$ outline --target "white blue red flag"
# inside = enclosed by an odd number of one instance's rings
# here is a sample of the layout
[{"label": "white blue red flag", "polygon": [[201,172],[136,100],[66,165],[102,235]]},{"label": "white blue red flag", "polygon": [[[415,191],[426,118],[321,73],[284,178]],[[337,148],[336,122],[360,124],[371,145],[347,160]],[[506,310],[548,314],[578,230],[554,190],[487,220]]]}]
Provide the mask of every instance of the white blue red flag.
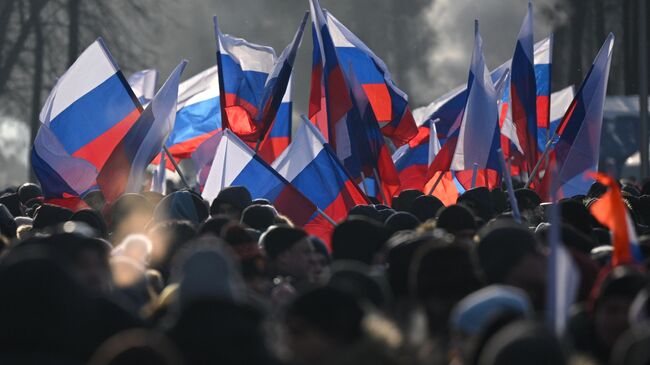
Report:
[{"label": "white blue red flag", "polygon": [[[562,197],[569,197],[586,193],[594,180],[586,176],[585,173],[598,170],[600,140],[603,117],[603,110],[614,42],[614,35],[610,34],[604,43],[595,59],[593,64],[557,129],[554,135],[559,136],[551,147],[550,157],[551,163],[557,166],[558,176],[558,192],[551,191],[550,194],[558,194]],[[548,178],[545,174],[542,186],[549,186]]]},{"label": "white blue red flag", "polygon": [[281,214],[286,215],[295,225],[304,226],[318,216],[317,207],[276,171],[259,157],[247,144],[242,141],[230,130],[226,129],[215,135],[216,151],[202,193],[203,198],[210,202],[214,200],[222,189],[229,186],[243,186],[247,188],[253,198],[264,198],[269,200]]},{"label": "white blue red flag", "polygon": [[79,57],[59,79],[49,95],[40,113],[40,121],[49,128],[69,155],[83,159],[94,165],[97,170],[101,169],[111,152],[138,118],[140,114],[137,102],[126,80],[100,37],[83,51]]},{"label": "white blue red flag", "polygon": [[477,177],[476,186],[487,186],[491,188],[498,184],[500,167],[499,159],[497,151],[500,145],[498,122],[497,97],[493,82],[483,56],[483,45],[478,28],[478,20],[475,25],[475,42],[470,69],[467,88],[468,92],[466,106],[458,127],[452,135],[448,136],[446,142],[430,166],[429,175],[437,171],[455,171],[457,179],[467,190],[470,186],[471,174],[475,165],[484,172]]},{"label": "white blue red flag", "polygon": [[47,125],[41,125],[33,145],[31,155],[31,164],[34,172],[41,185],[45,200],[55,199],[59,200],[80,198],[96,186],[97,171],[94,165],[83,159],[72,156],[67,152],[56,136]]},{"label": "white blue red flag", "polygon": [[225,110],[227,115],[222,115],[222,127],[231,129],[239,138],[248,143],[256,143],[263,128],[259,123],[262,113],[260,109],[264,96],[267,79],[274,69],[276,56],[273,48],[252,43],[240,38],[221,33],[215,15],[214,20],[214,30],[218,45],[217,56],[217,66],[221,65],[222,69],[218,69],[219,77],[224,77],[220,82],[220,101],[226,104],[221,106],[221,111]]},{"label": "white blue red flag", "polygon": [[534,61],[533,20],[532,5],[529,1],[528,10],[518,35],[511,66],[510,89],[510,97],[513,123],[516,129],[519,145],[523,153],[526,170],[530,173],[538,160],[537,132],[538,128],[537,117],[537,91]]},{"label": "white blue red flag", "polygon": [[399,89],[393,80],[386,64],[376,55],[354,34],[330,13],[325,11],[327,26],[333,42],[339,62],[349,80],[352,72],[362,86],[370,105],[371,109],[383,135],[390,138],[396,146],[400,146],[411,140],[417,133],[417,127],[408,104],[408,95]]},{"label": "white blue red flag", "polygon": [[137,121],[129,130],[113,151],[97,177],[97,182],[107,202],[114,202],[122,193],[136,193],[141,191],[146,168],[163,147],[174,126],[177,105],[178,89],[181,75],[188,61],[182,61],[174,70],[155,96],[150,104],[146,107]]},{"label": "white blue red flag", "polygon": [[[345,219],[350,209],[358,204],[369,204],[355,182],[351,179],[338,159],[315,126],[308,121],[303,120],[296,132],[291,144],[271,166],[309,199],[328,216],[337,222]],[[323,234],[318,235],[328,242],[333,226],[319,217]],[[314,226],[318,222],[311,222]]]}]

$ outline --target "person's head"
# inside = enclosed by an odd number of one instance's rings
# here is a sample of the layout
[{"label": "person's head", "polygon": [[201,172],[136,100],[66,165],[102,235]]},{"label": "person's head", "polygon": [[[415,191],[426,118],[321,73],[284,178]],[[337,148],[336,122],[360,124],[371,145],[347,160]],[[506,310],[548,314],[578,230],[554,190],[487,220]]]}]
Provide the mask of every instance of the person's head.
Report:
[{"label": "person's head", "polygon": [[171,261],[173,257],[185,244],[196,236],[196,231],[194,227],[190,222],[182,221],[168,221],[157,224],[149,230],[148,235],[152,242],[151,264],[152,268],[158,270],[166,281],[169,277],[171,266]]},{"label": "person's head", "polygon": [[628,316],[631,305],[637,295],[646,285],[647,278],[637,270],[630,267],[620,266],[613,269],[596,284],[592,293],[592,313],[595,332],[600,343],[608,349],[612,347],[616,341],[630,326]]},{"label": "person's head", "polygon": [[84,287],[94,293],[101,294],[107,294],[112,287],[110,270],[108,261],[111,248],[110,244],[104,240],[96,238],[90,238],[75,232],[76,228],[70,223],[66,223],[63,229],[51,235],[41,237],[35,236],[21,243],[22,246],[42,247],[50,249],[63,260],[67,263],[69,270]]},{"label": "person's head", "polygon": [[262,313],[250,306],[225,300],[212,300],[195,301],[188,304],[174,320],[168,334],[181,351],[187,364],[272,364],[276,363],[266,346],[262,330],[263,318]]},{"label": "person's head", "polygon": [[363,217],[367,219],[372,220],[378,223],[383,223],[385,219],[381,212],[371,205],[355,205],[348,213],[348,217]]},{"label": "person's head", "polygon": [[275,219],[277,215],[277,211],[270,205],[251,205],[244,209],[241,218],[241,223],[245,224],[250,227],[262,232],[266,231],[269,227],[275,223]]},{"label": "person's head", "polygon": [[136,261],[142,265],[147,266],[150,260],[153,245],[150,239],[146,235],[138,234],[133,234],[128,236],[117,246],[113,249],[112,254],[114,256],[123,256],[128,257]]},{"label": "person's head", "polygon": [[427,220],[435,218],[439,210],[445,207],[443,203],[436,197],[431,195],[423,195],[416,198],[413,202],[411,206],[410,212],[416,216],[421,222],[426,222]]},{"label": "person's head", "polygon": [[543,309],[546,286],[546,259],[534,234],[530,231],[518,226],[505,224],[495,227],[486,227],[486,232],[482,232],[480,241],[477,248],[477,252],[480,265],[489,284],[505,284],[520,288],[527,293],[535,309],[539,310]]},{"label": "person's head", "polygon": [[311,269],[311,262],[314,249],[310,240],[306,232],[301,229],[279,226],[269,228],[260,238],[260,243],[264,250],[273,268],[280,275],[285,275],[290,276],[297,280],[308,280]]},{"label": "person's head", "polygon": [[419,197],[425,195],[421,191],[413,189],[406,189],[399,193],[397,197],[393,199],[393,208],[397,211],[411,211],[413,202]]},{"label": "person's head", "polygon": [[16,237],[18,225],[16,222],[15,218],[3,204],[0,204],[0,234],[10,239]]},{"label": "person's head", "polygon": [[386,270],[387,278],[393,294],[395,298],[399,300],[408,298],[409,292],[409,276],[411,267],[411,263],[415,254],[420,247],[428,242],[429,238],[424,236],[418,235],[412,232],[401,232],[392,236],[387,244],[388,250],[386,261],[387,265]]},{"label": "person's head", "polygon": [[223,228],[229,223],[234,222],[230,217],[223,215],[216,215],[218,216],[213,216],[207,219],[199,228],[199,235],[211,234],[217,237],[221,237]]},{"label": "person's head", "polygon": [[515,195],[520,212],[523,218],[527,221],[530,226],[536,226],[541,222],[543,213],[542,209],[539,207],[542,202],[538,194],[534,191],[530,189],[523,188],[515,191]]},{"label": "person's head", "polygon": [[432,238],[416,251],[412,264],[409,277],[409,287],[412,294],[424,308],[427,314],[430,335],[446,335],[448,319],[452,308],[464,297],[482,286],[477,267],[474,263],[469,251],[457,242],[453,242],[445,238]]},{"label": "person's head", "polygon": [[210,216],[223,215],[230,217],[231,219],[239,221],[243,210],[251,204],[252,200],[250,192],[244,186],[230,186],[232,187],[227,187],[221,190],[213,201],[210,207]]},{"label": "person's head", "polygon": [[170,220],[183,220],[192,222],[195,226],[201,224],[208,216],[208,208],[204,200],[197,195],[188,191],[176,191],[164,197],[156,206],[154,212],[154,219],[158,222]]},{"label": "person's head", "polygon": [[25,183],[19,187],[17,192],[20,201],[22,205],[27,205],[27,202],[33,199],[38,198],[43,198],[43,193],[41,189],[38,185],[31,183]]},{"label": "person's head", "polygon": [[79,222],[84,223],[94,230],[98,237],[106,239],[108,235],[108,229],[106,224],[104,220],[100,214],[93,210],[89,209],[84,209],[76,212],[71,216],[70,221]]},{"label": "person's head", "polygon": [[352,217],[338,224],[333,233],[332,238],[332,256],[333,260],[355,260],[370,265],[376,264],[383,261],[381,255],[387,241],[390,237],[390,232],[384,227],[374,221],[357,217]]},{"label": "person's head", "polygon": [[63,223],[70,219],[73,214],[73,212],[69,209],[49,204],[44,204],[37,208],[35,216],[33,222],[33,229],[37,230],[41,230],[45,228],[55,226],[59,224]]},{"label": "person's head", "polygon": [[474,217],[469,209],[461,205],[451,205],[451,206],[444,208],[438,212],[436,227],[443,229],[449,233],[453,234],[460,237],[472,237],[476,231],[476,224]]},{"label": "person's head", "polygon": [[494,210],[489,190],[485,187],[477,187],[466,191],[458,197],[457,203],[470,209],[476,216],[481,218],[485,223],[494,217]]},{"label": "person's head", "polygon": [[397,212],[389,216],[389,217],[385,222],[386,227],[394,232],[402,231],[407,230],[415,230],[420,224],[420,222],[416,216],[410,213],[406,212]]},{"label": "person's head", "polygon": [[519,321],[510,324],[501,329],[488,340],[478,357],[477,365],[516,365],[520,364],[543,365],[553,364],[562,365],[567,363],[561,345],[553,333],[541,324],[530,321]]},{"label": "person's head", "polygon": [[314,236],[310,236],[309,239],[314,249],[312,254],[311,275],[311,282],[319,284],[324,284],[329,277],[330,271],[331,258],[326,245],[322,240]]},{"label": "person's head", "polygon": [[321,361],[326,357],[334,356],[344,349],[357,343],[363,337],[362,324],[364,316],[364,311],[355,297],[350,294],[335,288],[326,286],[305,293],[297,297],[289,306],[286,312],[285,321],[287,332],[287,339],[292,359],[295,363],[306,364]]},{"label": "person's head", "polygon": [[109,218],[111,230],[111,240],[115,243],[119,242],[128,235],[134,233],[145,233],[145,228],[151,219],[153,214],[153,205],[143,196],[139,194],[124,194],[117,199],[110,208],[109,213]]},{"label": "person's head", "polygon": [[140,329],[133,329],[120,332],[111,337],[99,346],[88,362],[89,365],[140,365],[144,364],[153,365],[173,365],[182,364],[182,357],[175,345],[163,335],[157,332]]}]

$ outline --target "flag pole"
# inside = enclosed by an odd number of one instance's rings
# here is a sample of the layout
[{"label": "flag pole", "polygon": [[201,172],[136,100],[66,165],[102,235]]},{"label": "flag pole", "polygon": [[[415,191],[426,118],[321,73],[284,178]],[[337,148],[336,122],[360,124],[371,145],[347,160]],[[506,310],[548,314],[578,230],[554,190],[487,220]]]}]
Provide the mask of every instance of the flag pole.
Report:
[{"label": "flag pole", "polygon": [[177,163],[167,147],[168,146],[163,146],[163,149],[168,158],[176,170],[182,182],[188,190],[192,190],[186,179],[180,168],[180,167]]},{"label": "flag pole", "polygon": [[510,172],[507,168],[503,152],[500,148],[498,151],[501,167],[503,171],[503,177],[506,183],[508,194],[513,215],[517,223],[521,223],[521,216],[512,183]]},{"label": "flag pole", "polygon": [[648,76],[647,69],[647,34],[646,23],[647,19],[646,4],[646,0],[639,0],[639,26],[638,30],[639,38],[639,103],[640,108],[639,131],[640,169],[640,178],[642,180],[648,177],[648,173],[649,153],[648,148],[649,143],[648,130],[648,84],[647,80]]},{"label": "flag pole", "polygon": [[361,173],[361,177],[362,181],[363,191],[366,196],[368,195],[368,188],[365,179],[366,179],[365,175],[362,170]]},{"label": "flag pole", "polygon": [[388,201],[386,197],[385,193],[383,189],[380,181],[379,176],[377,169],[373,167],[373,172],[375,180],[377,185],[377,189],[378,189],[385,204],[388,204]]},{"label": "flag pole", "polygon": [[[187,189],[191,189],[182,171],[178,165],[170,152],[167,147],[163,143],[163,150],[168,157],[180,177],[182,182]],[[127,86],[127,90],[132,100],[136,106],[138,110],[142,113],[144,110],[144,108],[136,96],[126,80],[120,69],[118,72],[118,76],[123,83]]]},{"label": "flag pole", "polygon": [[229,123],[228,116],[226,112],[226,97],[221,56],[220,32],[218,26],[217,15],[213,16],[214,30],[216,42],[216,54],[217,68],[219,91],[220,110],[222,127],[224,129],[230,129]]},{"label": "flag pole", "polygon": [[439,171],[440,174],[432,187],[427,194],[428,195],[432,195],[435,190],[441,181],[443,177],[446,172],[444,171]]},{"label": "flag pole", "polygon": [[473,165],[472,171],[471,188],[474,188],[476,185],[477,176],[478,172],[478,165],[479,164],[475,163]]},{"label": "flag pole", "polygon": [[334,226],[336,227],[336,222],[324,212],[319,208],[317,206],[317,213],[319,214],[326,220]]},{"label": "flag pole", "polygon": [[[548,140],[542,155],[538,160],[536,164],[528,178],[524,188],[529,189],[530,185],[537,177],[538,171],[541,166],[542,162],[544,162],[549,153],[552,142],[557,136],[557,129],[550,140]],[[560,127],[558,125],[558,130]]]}]

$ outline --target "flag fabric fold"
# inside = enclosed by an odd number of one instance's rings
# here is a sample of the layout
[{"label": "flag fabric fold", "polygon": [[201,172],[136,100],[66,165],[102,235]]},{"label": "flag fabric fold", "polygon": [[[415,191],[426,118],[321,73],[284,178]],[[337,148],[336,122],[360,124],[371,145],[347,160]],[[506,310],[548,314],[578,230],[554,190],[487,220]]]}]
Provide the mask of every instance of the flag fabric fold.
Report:
[{"label": "flag fabric fold", "polygon": [[156,94],[150,104],[145,108],[140,117],[114,149],[97,177],[97,182],[107,202],[111,202],[117,199],[123,193],[139,192],[142,188],[145,169],[163,147],[174,126],[177,106],[178,90],[181,75],[188,61],[182,61],[172,72],[167,80]]},{"label": "flag fabric fold", "polygon": [[111,152],[138,118],[140,114],[137,102],[125,78],[100,37],[84,50],[77,59],[59,79],[49,95],[40,113],[40,122],[49,128],[69,155],[83,159],[94,165],[97,170],[101,169]]},{"label": "flag fabric fold", "polygon": [[[585,176],[586,172],[597,171],[599,159],[600,141],[603,117],[603,110],[614,43],[614,35],[610,33],[597,55],[592,66],[558,127],[554,135],[558,136],[550,147],[550,161],[558,168],[558,192],[551,191],[549,195],[558,193],[564,198],[586,193],[594,180]],[[542,187],[550,186],[548,174],[543,177]]]},{"label": "flag fabric fold", "polygon": [[127,81],[138,100],[141,105],[146,106],[153,98],[155,94],[155,88],[158,76],[158,71],[154,69],[146,69],[137,72],[129,76]]},{"label": "flag fabric fold", "polygon": [[466,190],[472,187],[470,182],[475,163],[481,171],[478,175],[477,186],[486,186],[490,188],[497,186],[499,178],[500,165],[497,151],[500,144],[498,123],[497,98],[493,82],[484,60],[483,51],[483,45],[476,21],[475,41],[468,81],[466,106],[459,121],[459,125],[452,134],[447,137],[447,141],[442,147],[429,168],[429,178],[437,171],[456,171],[456,177]]},{"label": "flag fabric fold", "polygon": [[304,226],[318,216],[316,205],[305,196],[276,171],[259,157],[247,144],[242,141],[230,130],[225,129],[214,136],[214,140],[208,140],[216,146],[215,151],[202,194],[203,198],[211,203],[222,189],[229,186],[243,186],[247,188],[253,198],[264,198],[269,200],[281,214],[286,215],[295,225]]},{"label": "flag fabric fold", "polygon": [[625,204],[617,181],[603,173],[591,174],[596,180],[607,187],[609,189],[598,200],[591,205],[590,211],[598,221],[609,229],[612,239],[613,252],[611,262],[612,266],[616,266],[628,264],[642,264],[643,260],[638,240],[633,222]]}]

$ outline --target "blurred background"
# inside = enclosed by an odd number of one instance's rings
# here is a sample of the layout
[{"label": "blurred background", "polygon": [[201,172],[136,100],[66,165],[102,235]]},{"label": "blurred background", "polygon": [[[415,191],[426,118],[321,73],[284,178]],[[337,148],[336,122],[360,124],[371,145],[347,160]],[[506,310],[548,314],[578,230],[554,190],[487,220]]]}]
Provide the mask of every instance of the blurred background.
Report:
[{"label": "blurred background", "polygon": [[[306,0],[3,0],[0,4],[0,187],[25,182],[29,175],[28,151],[38,127],[38,114],[53,84],[85,47],[98,37],[103,37],[116,61],[126,76],[140,69],[155,68],[160,71],[159,84],[183,57],[190,61],[183,78],[188,78],[215,63],[212,15],[218,15],[222,32],[275,48],[277,54],[289,43],[308,4]],[[473,19],[480,19],[488,67],[495,67],[512,57],[516,37],[527,6],[527,0],[321,0],[321,5],[330,11],[385,61],[399,87],[409,94],[412,109],[425,105],[451,89],[466,82],[473,41]],[[638,19],[637,2],[614,0],[535,0],[535,40],[555,34],[552,90],[556,91],[572,84],[579,86],[601,44],[610,31],[617,36],[609,84],[601,152],[601,169],[604,164],[622,174],[637,173],[624,164],[634,165],[638,132],[638,87]],[[311,66],[311,33],[306,32],[294,72],[293,96],[295,113],[306,113]]]}]

